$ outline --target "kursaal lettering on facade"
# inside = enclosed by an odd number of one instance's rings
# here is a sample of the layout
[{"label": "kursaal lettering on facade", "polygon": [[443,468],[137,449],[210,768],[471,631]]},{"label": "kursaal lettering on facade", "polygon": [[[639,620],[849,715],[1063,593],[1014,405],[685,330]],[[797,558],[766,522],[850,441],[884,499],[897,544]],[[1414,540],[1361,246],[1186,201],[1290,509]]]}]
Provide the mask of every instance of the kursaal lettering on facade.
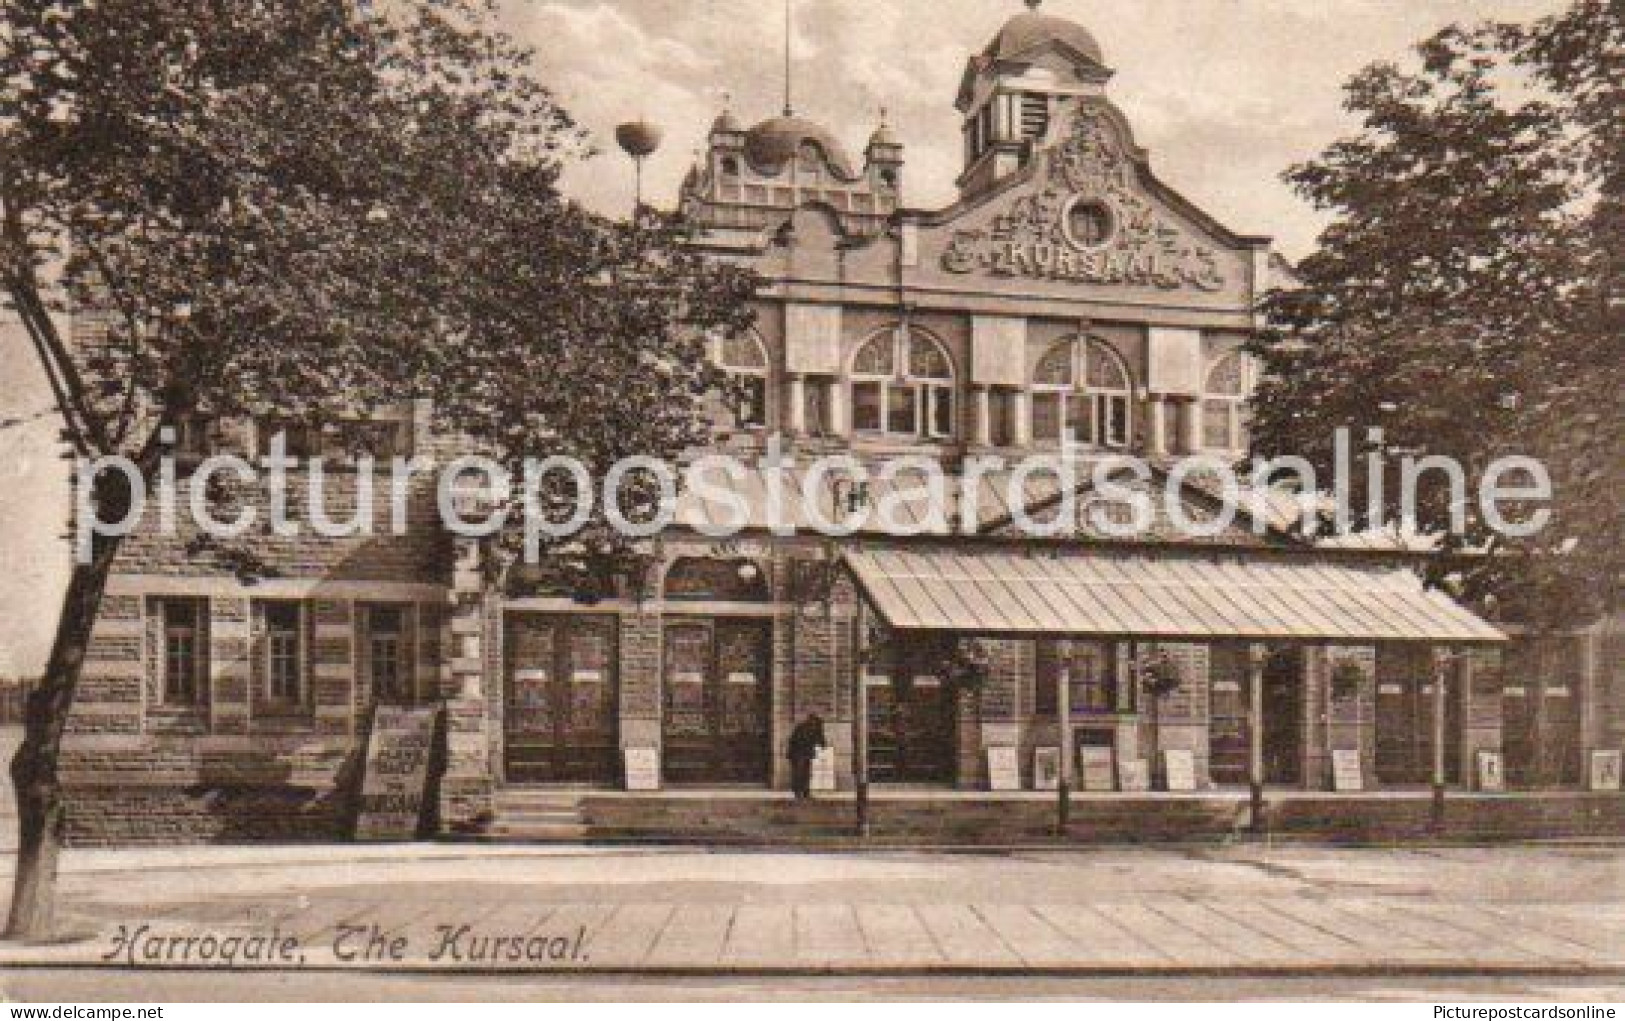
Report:
[{"label": "kursaal lettering on facade", "polygon": [[[501,526],[543,507],[537,494],[567,475],[607,508],[633,473],[589,473],[543,449],[514,472],[435,415],[435,393],[317,426],[277,413],[180,422],[164,433],[161,474],[114,457],[81,459],[72,531],[83,560],[118,537],[60,750],[65,908],[94,951],[0,947],[0,967],[70,964],[202,983],[296,973],[303,992],[336,975],[509,983],[499,995],[540,996],[535,976],[638,983],[696,976],[738,996],[826,974],[999,981],[1221,981],[1243,973],[1343,980],[1619,975],[1617,888],[1591,928],[1578,893],[1521,905],[1516,855],[1554,855],[1590,885],[1625,832],[1625,614],[1555,630],[1419,577],[1442,546],[1404,522],[1354,529],[1345,480],[1405,459],[1376,421],[1331,436],[1336,478],[1254,454],[1264,295],[1295,280],[1280,242],[1235,228],[1168,179],[1136,128],[1171,115],[1120,95],[1107,49],[1135,4],[896,1],[912,18],[952,20],[965,68],[939,102],[958,111],[951,197],[922,202],[945,146],[895,115],[833,125],[823,118],[917,77],[891,52],[859,65],[896,71],[862,83],[815,79],[792,52],[781,108],[728,52],[774,47],[753,0],[649,1],[671,25],[671,54],[695,48],[694,11],[735,27],[692,64],[716,68],[703,121],[666,99],[699,87],[650,70],[646,109],[618,135],[635,168],[604,158],[588,174],[624,173],[643,206],[681,213],[684,251],[758,274],[746,330],[705,339],[705,357],[733,390],[709,396],[703,443],[673,460],[655,520],[629,521],[612,567],[543,540],[530,517],[514,553]],[[1472,471],[1408,459],[1394,477],[1435,480],[1501,536],[1525,537],[1551,520],[1552,480],[1536,457],[1500,450]],[[634,4],[597,0],[526,8],[559,96],[623,75],[632,41],[582,43],[584,11],[623,34],[647,23]],[[886,21],[847,1],[787,6],[791,35],[841,47]],[[75,344],[95,349],[116,312],[85,303],[71,317]],[[98,477],[123,471],[135,506],[93,501]],[[653,417],[667,409],[616,378],[612,396]],[[661,145],[694,151],[680,176],[660,162]],[[1583,851],[1502,843],[1595,840]]]}]

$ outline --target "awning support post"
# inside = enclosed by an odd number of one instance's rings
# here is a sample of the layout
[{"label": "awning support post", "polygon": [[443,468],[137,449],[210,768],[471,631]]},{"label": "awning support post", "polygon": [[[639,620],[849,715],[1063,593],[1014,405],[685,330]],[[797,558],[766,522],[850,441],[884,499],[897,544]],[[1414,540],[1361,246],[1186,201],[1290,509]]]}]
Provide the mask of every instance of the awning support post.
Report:
[{"label": "awning support post", "polygon": [[1432,745],[1431,780],[1432,787],[1431,826],[1435,834],[1443,832],[1446,810],[1446,796],[1445,717],[1447,702],[1447,686],[1451,676],[1454,659],[1448,652],[1436,651],[1433,672],[1431,735]]},{"label": "awning support post", "polygon": [[1248,725],[1250,814],[1249,823],[1251,831],[1258,834],[1266,832],[1267,826],[1264,793],[1265,779],[1263,733],[1263,692],[1265,667],[1268,655],[1268,647],[1254,642],[1248,649]]},{"label": "awning support post", "polygon": [[1057,683],[1056,699],[1059,745],[1059,773],[1057,783],[1057,836],[1066,837],[1070,821],[1070,791],[1073,772],[1073,736],[1070,700],[1070,675],[1072,663],[1072,647],[1070,641],[1060,641],[1057,653],[1061,669],[1057,671]]},{"label": "awning support post", "polygon": [[866,638],[867,631],[861,598],[854,618],[853,663],[853,759],[855,819],[857,837],[866,839],[870,834],[869,805],[867,689],[865,661],[867,657]]}]

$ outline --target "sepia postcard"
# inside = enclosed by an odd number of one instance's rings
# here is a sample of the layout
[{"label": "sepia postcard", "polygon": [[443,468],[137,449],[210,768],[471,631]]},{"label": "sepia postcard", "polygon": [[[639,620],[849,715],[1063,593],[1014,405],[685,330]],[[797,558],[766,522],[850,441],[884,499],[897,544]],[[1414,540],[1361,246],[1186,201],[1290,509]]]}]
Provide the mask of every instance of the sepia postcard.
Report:
[{"label": "sepia postcard", "polygon": [[1625,962],[1625,13],[1611,0],[5,0],[0,33],[0,755],[11,765],[0,801],[0,993],[13,1017],[181,1018],[209,1003],[817,1002],[1087,1001],[1111,1015],[1362,1002],[1444,1018],[1614,1018]]}]

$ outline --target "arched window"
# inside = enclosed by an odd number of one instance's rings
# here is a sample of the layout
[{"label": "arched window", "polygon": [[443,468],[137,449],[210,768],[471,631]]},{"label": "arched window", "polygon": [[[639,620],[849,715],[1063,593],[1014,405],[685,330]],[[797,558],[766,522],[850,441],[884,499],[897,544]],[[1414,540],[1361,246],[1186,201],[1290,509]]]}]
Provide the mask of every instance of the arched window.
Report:
[{"label": "arched window", "polygon": [[1204,390],[1202,406],[1203,444],[1206,449],[1237,451],[1246,448],[1246,364],[1243,353],[1236,351],[1221,357],[1210,369]]},{"label": "arched window", "polygon": [[874,335],[857,351],[852,368],[852,420],[855,431],[904,439],[947,439],[953,435],[954,409],[953,369],[945,351],[935,339],[921,331],[893,328]]},{"label": "arched window", "polygon": [[730,418],[733,427],[747,429],[765,429],[768,421],[769,365],[767,354],[759,338],[753,332],[724,338],[716,343],[715,363],[727,372],[744,391],[744,395],[726,409],[727,417],[719,416],[720,424],[727,425]]},{"label": "arched window", "polygon": [[1031,412],[1033,437],[1036,442],[1123,448],[1129,445],[1131,434],[1130,402],[1131,388],[1127,370],[1116,353],[1098,340],[1064,340],[1049,348],[1039,360],[1033,374]]}]

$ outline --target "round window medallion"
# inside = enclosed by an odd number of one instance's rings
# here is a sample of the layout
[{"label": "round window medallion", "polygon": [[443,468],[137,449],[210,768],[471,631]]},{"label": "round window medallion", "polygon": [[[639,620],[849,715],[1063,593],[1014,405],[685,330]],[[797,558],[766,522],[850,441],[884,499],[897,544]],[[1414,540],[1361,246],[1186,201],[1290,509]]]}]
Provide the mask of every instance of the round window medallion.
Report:
[{"label": "round window medallion", "polygon": [[1095,250],[1103,247],[1111,241],[1116,229],[1116,217],[1110,206],[1098,199],[1074,199],[1063,215],[1063,228],[1068,241],[1075,247],[1082,250]]}]

